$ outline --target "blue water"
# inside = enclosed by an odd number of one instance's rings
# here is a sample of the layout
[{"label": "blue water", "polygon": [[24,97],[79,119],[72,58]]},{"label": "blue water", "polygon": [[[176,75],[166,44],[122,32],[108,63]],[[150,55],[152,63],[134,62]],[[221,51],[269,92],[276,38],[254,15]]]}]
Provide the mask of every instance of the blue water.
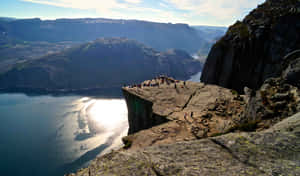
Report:
[{"label": "blue water", "polygon": [[122,146],[121,137],[126,135],[128,129],[126,105],[124,99],[108,99],[74,96],[63,96],[59,97],[45,96],[38,96],[30,97],[23,94],[0,94],[0,157],[0,170],[1,176],[58,176],[70,172],[75,171],[79,168],[86,166],[88,162],[97,156],[118,148]]},{"label": "blue water", "polygon": [[196,74],[191,76],[190,79],[186,80],[189,81],[196,82],[200,82],[200,79],[202,72],[200,72],[196,73]]}]

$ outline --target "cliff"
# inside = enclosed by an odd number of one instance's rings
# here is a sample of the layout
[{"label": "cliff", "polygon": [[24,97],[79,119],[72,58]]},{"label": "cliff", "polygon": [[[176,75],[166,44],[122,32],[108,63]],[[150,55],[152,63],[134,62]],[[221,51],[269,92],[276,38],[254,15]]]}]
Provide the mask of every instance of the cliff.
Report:
[{"label": "cliff", "polygon": [[259,89],[260,87],[267,78],[279,76],[283,69],[284,56],[295,50],[300,48],[300,20],[300,2],[297,0],[267,0],[267,1],[254,10],[241,21],[236,22],[234,25],[230,26],[225,36],[224,36],[212,47],[203,70],[201,80],[206,83],[219,85],[223,87],[234,89],[242,93],[245,86],[253,89]]},{"label": "cliff", "polygon": [[143,83],[122,88],[128,107],[128,118],[130,127],[129,135],[123,138],[124,148],[95,159],[88,167],[80,170],[75,174],[69,176],[102,175],[224,175],[278,175],[282,174],[289,175],[299,175],[300,142],[300,90],[296,86],[287,83],[288,79],[284,76],[299,73],[292,62],[280,77],[268,79],[259,90],[255,91],[248,89],[246,95],[239,95],[236,91],[212,85],[206,85],[202,83],[186,82],[177,80],[163,76],[142,82]]},{"label": "cliff", "polygon": [[186,82],[177,80],[163,76],[142,82],[141,84],[123,87],[123,91],[129,111],[128,117],[130,127],[129,135],[123,138],[124,148],[95,159],[87,168],[79,170],[76,174],[69,174],[74,176],[97,175],[217,175],[299,175],[300,142],[300,100],[299,77],[294,78],[299,74],[299,68],[300,59],[296,59],[288,65],[278,78],[268,78],[258,91],[246,89],[246,95],[239,95],[236,91],[213,85],[207,85],[202,83]]},{"label": "cliff", "polygon": [[[206,83],[185,82],[162,76],[136,85],[124,87],[123,90],[129,110],[130,134],[123,138],[124,148],[98,158],[87,168],[79,170],[75,176],[91,175],[223,175],[227,176],[236,175],[261,175],[265,176],[276,175],[300,175],[300,54],[296,49],[299,48],[299,34],[296,32],[299,26],[299,1],[268,0],[249,14],[243,22],[238,22],[229,29],[227,33],[213,48],[207,61],[202,79]],[[222,87],[205,83],[218,84]],[[157,123],[156,119],[164,119]],[[224,87],[229,87],[237,90],[232,90]],[[244,96],[238,93],[244,91]],[[243,88],[246,86],[254,89]]]},{"label": "cliff", "polygon": [[[134,86],[124,87],[123,92],[128,106],[129,136],[124,138],[125,143],[130,143],[131,149],[136,148],[141,148],[154,145],[186,140],[198,139],[210,136],[219,135],[225,133],[236,126],[235,121],[243,111],[245,103],[244,98],[233,92],[227,89],[211,85],[206,85],[199,83],[181,81],[162,76],[155,79],[145,81],[138,85]],[[228,118],[229,114],[233,118]]]}]

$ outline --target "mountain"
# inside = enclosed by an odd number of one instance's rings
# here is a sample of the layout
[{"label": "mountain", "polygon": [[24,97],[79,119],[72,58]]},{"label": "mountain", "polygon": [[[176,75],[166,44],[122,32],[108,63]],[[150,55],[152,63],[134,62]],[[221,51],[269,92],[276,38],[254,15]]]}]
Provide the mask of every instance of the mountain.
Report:
[{"label": "mountain", "polygon": [[5,44],[1,45],[0,48],[0,74],[9,70],[17,63],[21,63],[32,60],[37,59],[43,56],[62,51],[72,46],[77,45],[79,45],[73,42],[61,42],[57,43],[41,42],[34,42],[18,41],[10,40],[5,42]]},{"label": "mountain", "polygon": [[207,45],[212,46],[204,40],[204,36],[200,36],[197,30],[185,24],[158,23],[152,22],[133,20],[116,20],[99,18],[95,19],[88,18],[82,19],[68,19],[46,20],[41,20],[38,18],[33,19],[0,20],[0,41],[4,34],[11,38],[26,41],[62,42],[68,41],[75,42],[85,42],[92,41],[98,38],[107,37],[124,37],[136,40],[160,51],[164,51],[170,48],[174,48],[184,50],[190,53],[195,53],[202,47],[207,47]]},{"label": "mountain", "polygon": [[16,18],[2,17],[0,17],[0,21],[12,21],[16,20]]},{"label": "mountain", "polygon": [[199,60],[204,64],[207,58],[207,56],[213,44],[218,40],[226,33],[227,27],[208,26],[203,26],[203,25],[201,26],[192,26],[192,28],[196,29],[198,33],[198,35],[202,37],[208,44],[205,44],[200,47],[196,54],[192,55]]},{"label": "mountain", "polygon": [[210,42],[215,42],[223,36],[226,32],[228,28],[227,27],[217,26],[210,26],[200,25],[198,26],[190,26],[193,28],[197,30],[200,36],[201,36],[206,40]]},{"label": "mountain", "polygon": [[0,77],[0,88],[5,90],[20,89],[31,89],[33,90],[38,89],[50,91],[54,91],[64,89],[65,91],[72,90],[92,89],[101,88],[120,87],[124,84],[135,83],[145,79],[149,79],[160,74],[166,74],[178,78],[185,79],[201,70],[201,65],[185,52],[180,50],[170,50],[166,52],[158,52],[153,49],[135,41],[124,38],[111,38],[107,39],[101,39],[68,49],[62,52],[48,55],[42,58],[18,64],[9,71],[4,73]]},{"label": "mountain", "polygon": [[242,92],[245,86],[254,89],[258,89],[267,78],[274,77],[278,77],[285,68],[286,64],[285,56],[290,53],[300,48],[300,4],[299,0],[267,0],[266,2],[260,5],[249,14],[245,18],[243,21],[237,21],[234,25],[230,26],[225,36],[215,43],[210,52],[201,77],[201,80],[206,83],[219,85],[225,87],[234,89]]}]

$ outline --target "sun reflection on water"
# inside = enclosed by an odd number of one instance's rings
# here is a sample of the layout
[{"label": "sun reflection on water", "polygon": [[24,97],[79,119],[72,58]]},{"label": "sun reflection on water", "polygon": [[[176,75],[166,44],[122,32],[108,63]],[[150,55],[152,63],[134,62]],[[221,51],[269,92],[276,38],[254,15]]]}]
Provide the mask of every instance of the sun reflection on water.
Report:
[{"label": "sun reflection on water", "polygon": [[120,127],[125,122],[123,121],[127,121],[127,118],[123,118],[127,116],[127,110],[125,101],[120,99],[112,99],[110,100],[105,100],[107,101],[99,100],[94,100],[90,108],[87,109],[87,112],[93,121],[103,128],[110,130]]}]

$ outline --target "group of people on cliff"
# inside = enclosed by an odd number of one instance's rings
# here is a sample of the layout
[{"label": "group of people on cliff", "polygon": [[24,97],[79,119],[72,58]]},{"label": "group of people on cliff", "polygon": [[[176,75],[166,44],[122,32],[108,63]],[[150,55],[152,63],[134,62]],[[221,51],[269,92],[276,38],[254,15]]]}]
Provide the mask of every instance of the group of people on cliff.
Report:
[{"label": "group of people on cliff", "polygon": [[[177,87],[176,83],[179,83],[180,81],[169,77],[164,75],[161,75],[157,77],[153,80],[146,82],[145,82],[141,84],[136,84],[128,86],[128,88],[134,88],[151,87],[159,87],[159,86],[164,84],[166,83],[168,85],[174,84],[174,88],[176,89]],[[184,85],[185,87],[186,83],[184,80]],[[123,86],[126,87],[126,85]]]}]

